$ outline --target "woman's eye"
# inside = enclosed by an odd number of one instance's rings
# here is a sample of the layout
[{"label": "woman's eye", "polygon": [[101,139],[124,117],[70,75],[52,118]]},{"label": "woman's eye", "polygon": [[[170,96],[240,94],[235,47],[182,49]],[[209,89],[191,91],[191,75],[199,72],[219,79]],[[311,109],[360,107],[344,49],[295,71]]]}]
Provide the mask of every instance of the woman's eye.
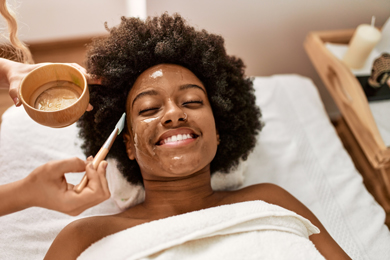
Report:
[{"label": "woman's eye", "polygon": [[158,108],[157,107],[155,108],[150,108],[144,109],[139,111],[139,115],[147,116],[150,115],[155,114],[153,113],[157,112]]},{"label": "woman's eye", "polygon": [[201,100],[190,100],[192,101],[187,101],[183,103],[183,106],[192,108],[199,107],[201,105],[203,105],[203,101]]}]

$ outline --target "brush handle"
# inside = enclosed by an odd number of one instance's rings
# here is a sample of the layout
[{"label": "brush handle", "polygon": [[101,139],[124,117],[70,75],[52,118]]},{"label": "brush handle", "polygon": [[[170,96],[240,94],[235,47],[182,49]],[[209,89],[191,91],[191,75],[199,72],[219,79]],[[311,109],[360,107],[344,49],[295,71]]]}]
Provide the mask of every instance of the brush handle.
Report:
[{"label": "brush handle", "polygon": [[[118,129],[115,129],[105,143],[101,148],[94,158],[92,165],[95,170],[97,170],[98,166],[102,160],[104,160],[107,155],[109,151],[109,150],[114,142],[118,132]],[[88,182],[88,179],[86,174],[85,174],[82,179],[80,183],[74,187],[74,192],[75,190],[78,194],[79,193],[84,189]]]},{"label": "brush handle", "polygon": [[74,190],[76,193],[80,193],[82,190],[87,184],[88,180],[86,174],[85,174],[82,179],[80,183],[78,185],[74,186]]},{"label": "brush handle", "polygon": [[[100,162],[105,158],[108,153],[109,150],[103,147],[102,147],[97,154],[94,159],[92,163],[93,168],[96,170]],[[85,174],[82,179],[80,183],[74,187],[74,190],[78,193],[79,193],[84,189],[88,182],[88,179],[86,174]]]}]

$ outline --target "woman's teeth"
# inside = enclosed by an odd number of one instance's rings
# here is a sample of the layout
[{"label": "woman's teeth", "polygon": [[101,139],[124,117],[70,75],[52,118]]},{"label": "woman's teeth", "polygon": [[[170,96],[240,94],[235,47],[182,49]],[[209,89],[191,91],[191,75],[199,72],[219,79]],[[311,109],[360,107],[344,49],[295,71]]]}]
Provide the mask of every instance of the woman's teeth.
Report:
[{"label": "woman's teeth", "polygon": [[193,138],[190,134],[177,134],[179,135],[175,135],[161,141],[160,144],[164,144],[169,143],[180,141],[188,139]]}]

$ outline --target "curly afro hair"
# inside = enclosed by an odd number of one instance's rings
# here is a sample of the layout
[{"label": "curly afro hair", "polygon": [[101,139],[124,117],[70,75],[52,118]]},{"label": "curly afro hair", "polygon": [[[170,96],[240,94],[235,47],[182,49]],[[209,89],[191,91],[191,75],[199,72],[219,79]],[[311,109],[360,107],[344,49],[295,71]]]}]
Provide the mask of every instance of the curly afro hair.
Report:
[{"label": "curly afro hair", "polygon": [[[189,26],[179,14],[169,15],[165,13],[158,17],[150,17],[145,21],[135,18],[128,18],[122,17],[120,25],[111,29],[107,29],[110,34],[106,37],[94,39],[88,48],[86,65],[88,73],[94,77],[102,79],[102,85],[90,85],[90,103],[94,106],[93,110],[84,114],[78,123],[80,137],[84,139],[82,149],[87,156],[96,154],[111,132],[126,108],[127,95],[138,76],[147,69],[157,64],[177,64],[190,70],[200,79],[206,88],[213,112],[217,129],[220,136],[220,143],[215,157],[210,166],[211,173],[218,171],[226,173],[238,164],[240,159],[246,160],[256,143],[256,136],[262,128],[260,110],[256,105],[252,79],[245,77],[244,72],[245,67],[241,59],[226,54],[223,37],[211,34],[204,30],[198,31],[193,27]],[[118,168],[130,183],[134,184],[143,183],[141,172],[137,162],[128,158],[122,138],[118,137],[110,150],[109,157],[117,159]]]}]

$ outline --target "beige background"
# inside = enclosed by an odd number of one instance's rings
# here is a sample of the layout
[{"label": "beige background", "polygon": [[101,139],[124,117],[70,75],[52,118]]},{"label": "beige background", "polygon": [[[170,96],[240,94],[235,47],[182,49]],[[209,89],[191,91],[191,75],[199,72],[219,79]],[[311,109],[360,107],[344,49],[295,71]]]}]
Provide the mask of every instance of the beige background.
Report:
[{"label": "beige background", "polygon": [[[328,113],[333,117],[338,113],[337,109],[310,62],[303,48],[303,42],[308,32],[314,30],[327,30],[355,28],[362,23],[370,23],[372,14],[376,16],[376,25],[382,26],[390,14],[390,0],[147,0],[147,15],[156,15],[166,11],[170,13],[178,12],[188,19],[190,23],[201,29],[205,28],[211,32],[224,36],[228,53],[242,58],[247,65],[247,75],[265,76],[286,73],[295,73],[311,78],[318,87]],[[104,33],[104,22],[107,21],[109,26],[113,26],[119,23],[120,16],[128,14],[128,2],[124,0],[68,0],[64,1],[42,0],[9,0],[17,12],[20,25],[20,35],[23,40],[31,42],[81,37]]]}]

